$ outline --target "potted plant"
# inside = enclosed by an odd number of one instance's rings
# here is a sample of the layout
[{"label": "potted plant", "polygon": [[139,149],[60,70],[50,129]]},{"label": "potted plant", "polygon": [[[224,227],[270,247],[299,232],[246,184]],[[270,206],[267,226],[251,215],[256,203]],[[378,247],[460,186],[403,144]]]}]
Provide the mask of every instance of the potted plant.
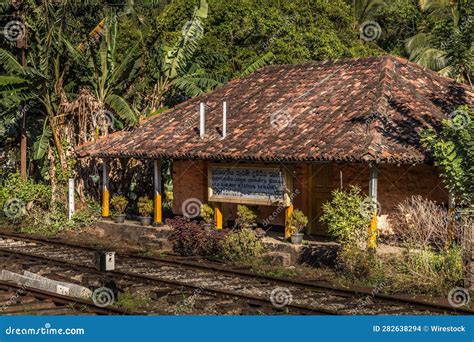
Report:
[{"label": "potted plant", "polygon": [[138,211],[141,216],[140,217],[140,221],[142,226],[148,226],[151,224],[151,220],[152,220],[151,214],[153,211],[153,201],[147,196],[143,196],[138,199]]},{"label": "potted plant", "polygon": [[126,215],[124,214],[128,201],[125,196],[121,195],[116,195],[111,199],[111,204],[114,209],[114,219],[116,223],[124,223]]},{"label": "potted plant", "polygon": [[200,210],[200,216],[203,220],[206,228],[211,229],[214,225],[214,214],[215,214],[214,210],[210,205],[206,204],[202,204]]},{"label": "potted plant", "polygon": [[295,210],[294,210],[290,217],[288,222],[291,232],[291,242],[294,244],[301,244],[304,236],[303,232],[306,227],[308,223],[308,219],[307,216],[305,216],[303,212],[297,209]]}]

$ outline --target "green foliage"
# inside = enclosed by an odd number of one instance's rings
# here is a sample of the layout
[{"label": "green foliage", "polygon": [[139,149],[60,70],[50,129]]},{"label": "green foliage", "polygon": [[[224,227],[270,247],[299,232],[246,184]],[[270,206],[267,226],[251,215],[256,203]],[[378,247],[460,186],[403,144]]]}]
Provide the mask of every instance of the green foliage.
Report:
[{"label": "green foliage", "polygon": [[137,203],[139,215],[140,214],[143,217],[149,217],[153,211],[153,201],[147,196],[143,196],[138,199],[138,205]]},{"label": "green foliage", "polygon": [[[269,52],[274,56],[273,61],[279,64],[347,57],[364,56],[378,52],[359,42],[358,31],[354,29],[354,21],[349,7],[342,0],[326,1],[283,0],[279,1],[232,0],[228,1],[209,0],[209,11],[204,33],[197,52],[201,66],[209,72],[222,74],[230,78],[238,76],[250,65]],[[158,30],[164,32],[163,36],[166,41],[176,39],[193,8],[194,0],[178,0],[168,5],[163,15],[158,18]]]},{"label": "green foliage", "polygon": [[323,213],[320,220],[327,224],[329,233],[343,244],[360,243],[366,240],[367,236],[368,228],[370,224],[370,218],[365,212],[366,197],[361,194],[361,189],[353,185],[349,191],[337,190],[333,191],[331,201],[327,203],[323,204]]},{"label": "green foliage", "polygon": [[418,28],[417,34],[406,41],[406,48],[409,53],[410,59],[422,65],[437,71],[442,75],[454,78],[460,82],[464,82],[472,85],[472,79],[474,71],[474,46],[473,42],[474,34],[474,22],[472,19],[474,15],[474,4],[472,1],[460,0],[449,1],[429,0],[419,0],[419,7],[423,16]]},{"label": "green foliage", "polygon": [[455,196],[457,205],[464,206],[468,206],[473,202],[474,186],[474,117],[472,111],[465,105],[457,109],[450,120],[444,120],[442,124],[442,129],[438,136],[433,130],[422,131],[422,141],[425,147],[429,148],[433,155],[436,165],[441,168],[441,175],[446,186]]},{"label": "green foliage", "polygon": [[257,259],[261,258],[264,250],[264,247],[257,237],[254,231],[245,227],[244,229],[235,230],[228,234],[224,241],[222,243],[222,258],[226,261],[244,263],[251,263]]},{"label": "green foliage", "polygon": [[[50,208],[51,192],[51,187],[47,185],[35,183],[31,180],[23,180],[18,173],[13,173],[8,175],[0,186],[0,207],[2,210],[1,214],[6,215],[6,210],[8,210],[5,206],[14,201],[18,201],[17,204],[22,208],[18,208],[22,211],[19,215],[20,216],[28,215],[28,212],[32,210],[36,210],[37,208],[46,209]],[[12,214],[13,219],[18,219],[17,214]]]},{"label": "green foliage", "polygon": [[128,204],[128,201],[126,197],[122,195],[115,195],[112,199],[110,203],[111,205],[114,209],[116,215],[120,215],[124,213],[126,208]]},{"label": "green foliage", "polygon": [[131,310],[145,309],[151,305],[152,301],[150,297],[145,294],[139,293],[124,292],[124,293],[119,294],[118,299],[115,304],[116,306]]},{"label": "green foliage", "polygon": [[255,208],[251,208],[244,205],[238,205],[237,208],[237,218],[236,223],[238,227],[243,228],[252,228],[256,227],[257,223],[256,222],[258,215],[258,210]]},{"label": "green foliage", "polygon": [[383,276],[383,267],[380,260],[373,254],[368,252],[353,244],[343,244],[337,255],[338,268],[344,275],[344,276],[350,280],[363,279],[370,284],[379,281]]},{"label": "green foliage", "polygon": [[[439,252],[435,252],[428,249],[420,251],[407,251],[404,257],[392,260],[392,264],[396,273],[389,277],[394,280],[393,286],[397,291],[421,293],[429,293],[444,296],[453,288],[462,284],[463,276],[462,249],[455,245],[448,249]],[[391,267],[387,265],[386,269]]]},{"label": "green foliage", "polygon": [[301,210],[295,209],[292,213],[289,219],[289,226],[292,234],[299,233],[303,232],[306,227],[308,223],[308,217],[304,215],[304,214]]},{"label": "green foliage", "polygon": [[200,210],[200,217],[208,224],[213,224],[214,222],[214,209],[210,206],[206,204],[202,204]]}]

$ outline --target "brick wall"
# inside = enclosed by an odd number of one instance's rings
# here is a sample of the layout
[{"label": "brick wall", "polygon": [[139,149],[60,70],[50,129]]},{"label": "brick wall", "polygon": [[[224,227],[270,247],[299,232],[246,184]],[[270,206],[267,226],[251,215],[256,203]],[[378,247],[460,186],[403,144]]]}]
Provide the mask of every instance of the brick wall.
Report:
[{"label": "brick wall", "polygon": [[[389,229],[388,218],[395,210],[398,203],[413,195],[420,195],[436,202],[446,204],[448,200],[448,193],[442,184],[437,172],[436,168],[426,165],[404,165],[400,166],[392,165],[379,165],[378,200],[381,206],[381,214],[379,222],[379,226],[382,230]],[[207,163],[203,161],[174,161],[173,166],[174,199],[173,208],[174,214],[182,214],[181,206],[186,199],[195,198],[204,203],[207,203]],[[364,193],[368,194],[369,169],[368,165],[360,164],[334,164],[333,171],[333,189],[340,188],[342,182],[342,187],[347,188],[351,185],[358,185]],[[309,194],[308,182],[309,172],[308,165],[293,165],[293,175],[294,203],[295,207],[308,214]],[[284,225],[284,209],[272,206],[259,206],[261,223],[265,220],[271,224]],[[235,220],[237,204],[225,204],[223,210],[224,220]]]},{"label": "brick wall", "polygon": [[185,161],[174,161],[172,169],[173,185],[173,214],[182,215],[182,203],[188,199],[195,198],[203,203],[207,203],[207,162],[203,161],[196,161],[189,160]]}]

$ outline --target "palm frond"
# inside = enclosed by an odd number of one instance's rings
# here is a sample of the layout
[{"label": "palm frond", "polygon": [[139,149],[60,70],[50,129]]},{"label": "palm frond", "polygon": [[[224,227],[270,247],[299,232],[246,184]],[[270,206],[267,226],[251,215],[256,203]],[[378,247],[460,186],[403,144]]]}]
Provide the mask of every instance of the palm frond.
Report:
[{"label": "palm frond", "polygon": [[39,160],[43,159],[50,145],[50,141],[52,136],[52,132],[50,126],[47,125],[47,120],[45,120],[42,133],[39,135],[33,145],[33,159],[35,160]]},{"label": "palm frond", "polygon": [[271,63],[274,59],[274,57],[273,53],[269,52],[268,52],[257,59],[243,70],[240,74],[241,77],[248,75],[263,67],[264,66],[271,64]]},{"label": "palm frond", "polygon": [[24,73],[24,69],[20,63],[17,60],[11,53],[4,49],[0,48],[0,64],[2,64],[6,72],[11,75],[16,74],[20,74]]},{"label": "palm frond", "polygon": [[126,100],[120,96],[112,94],[105,99],[106,104],[122,119],[126,121],[128,124],[133,125],[137,123],[138,121],[136,113],[133,110]]}]

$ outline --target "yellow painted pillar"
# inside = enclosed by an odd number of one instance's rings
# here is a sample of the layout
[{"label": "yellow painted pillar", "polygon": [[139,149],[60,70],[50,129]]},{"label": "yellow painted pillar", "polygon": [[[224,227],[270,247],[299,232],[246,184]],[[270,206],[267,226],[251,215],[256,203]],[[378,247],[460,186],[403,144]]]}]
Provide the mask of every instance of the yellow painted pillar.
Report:
[{"label": "yellow painted pillar", "polygon": [[223,207],[221,203],[216,203],[214,206],[214,216],[216,228],[217,229],[219,230],[223,228]]},{"label": "yellow painted pillar", "polygon": [[153,222],[155,225],[159,225],[163,223],[162,210],[162,198],[161,175],[161,160],[154,160],[154,213]]},{"label": "yellow painted pillar", "polygon": [[285,238],[290,238],[291,236],[291,230],[289,224],[289,220],[293,212],[294,207],[293,204],[291,204],[285,208]]},{"label": "yellow painted pillar", "polygon": [[371,204],[373,207],[373,211],[370,224],[369,230],[369,234],[367,242],[367,247],[369,251],[375,251],[377,247],[377,214],[378,216],[377,207],[377,198],[378,190],[377,192],[378,178],[378,170],[375,165],[371,165],[370,168],[369,192],[369,196],[371,200]]},{"label": "yellow painted pillar", "polygon": [[369,250],[375,250],[377,247],[377,210],[374,210],[371,221],[369,231],[368,245],[367,246]]},{"label": "yellow painted pillar", "polygon": [[103,164],[103,171],[102,192],[102,218],[106,218],[110,217],[110,202],[109,181],[109,168],[108,161],[104,159]]}]

